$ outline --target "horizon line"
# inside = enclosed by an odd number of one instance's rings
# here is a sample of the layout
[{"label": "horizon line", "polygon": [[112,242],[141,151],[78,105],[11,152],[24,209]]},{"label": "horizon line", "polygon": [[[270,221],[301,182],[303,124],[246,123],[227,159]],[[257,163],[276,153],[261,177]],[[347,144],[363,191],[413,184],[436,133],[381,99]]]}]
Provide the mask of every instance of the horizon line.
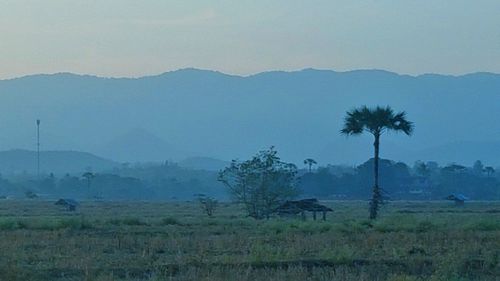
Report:
[{"label": "horizon line", "polygon": [[339,73],[348,73],[364,71],[383,72],[400,76],[406,76],[416,78],[430,75],[450,77],[460,77],[479,74],[500,75],[500,73],[485,71],[478,71],[459,74],[450,74],[430,72],[419,74],[414,74],[400,73],[388,70],[376,68],[363,68],[339,71],[334,69],[316,68],[310,67],[291,70],[281,70],[277,69],[273,70],[266,70],[245,75],[243,74],[238,74],[230,73],[218,70],[192,67],[185,67],[172,70],[168,70],[157,74],[147,74],[135,76],[107,76],[88,73],[82,73],[67,71],[63,71],[47,73],[38,73],[28,74],[10,78],[0,78],[0,81],[7,81],[39,76],[71,75],[85,77],[90,77],[106,79],[137,79],[162,76],[171,73],[190,70],[206,72],[212,72],[228,76],[247,78],[268,73],[294,73],[306,71],[319,71]]}]

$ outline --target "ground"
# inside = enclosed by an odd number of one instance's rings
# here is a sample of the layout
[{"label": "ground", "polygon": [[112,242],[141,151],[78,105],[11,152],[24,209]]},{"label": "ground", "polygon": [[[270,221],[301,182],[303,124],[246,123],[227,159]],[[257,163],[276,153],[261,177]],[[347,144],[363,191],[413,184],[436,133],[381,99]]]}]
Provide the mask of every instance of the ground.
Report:
[{"label": "ground", "polygon": [[207,217],[196,203],[98,202],[83,202],[76,212],[69,212],[47,201],[19,201],[1,200],[0,207],[0,280],[53,280],[57,281],[68,280],[225,280],[251,281],[256,280],[310,281],[343,280],[500,280],[500,230],[500,202],[472,202],[458,208],[449,202],[392,202],[381,210],[381,218],[375,222],[367,220],[367,202],[325,202],[335,211],[327,216],[327,222],[309,220],[273,218],[269,220],[257,221],[246,217],[237,205],[226,203],[220,204],[213,218]]}]

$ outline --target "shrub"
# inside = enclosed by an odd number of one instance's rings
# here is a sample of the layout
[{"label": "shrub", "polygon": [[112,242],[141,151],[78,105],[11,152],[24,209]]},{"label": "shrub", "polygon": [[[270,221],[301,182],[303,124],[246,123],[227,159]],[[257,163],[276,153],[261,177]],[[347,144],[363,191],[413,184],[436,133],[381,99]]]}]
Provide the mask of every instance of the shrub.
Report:
[{"label": "shrub", "polygon": [[128,217],[130,218],[125,218],[120,222],[124,225],[134,226],[147,225],[147,223],[143,221],[138,218],[132,217]]},{"label": "shrub", "polygon": [[198,200],[201,208],[209,217],[212,217],[218,205],[218,201],[215,199],[211,197],[209,197],[203,194],[199,194],[198,196]]},{"label": "shrub", "polygon": [[143,221],[138,218],[132,217],[127,217],[129,218],[117,219],[111,219],[106,222],[112,225],[124,225],[135,226],[148,225],[147,223]]},{"label": "shrub", "polygon": [[162,222],[162,225],[182,225],[176,218],[172,217],[165,217],[167,218],[163,218],[161,222]]},{"label": "shrub", "polygon": [[12,220],[8,219],[10,220],[4,220],[0,221],[0,230],[13,230],[18,228],[18,225],[16,221]]},{"label": "shrub", "polygon": [[58,224],[58,228],[67,228],[76,230],[91,229],[92,225],[83,217],[82,217],[78,219],[77,218],[65,219],[59,221]]}]

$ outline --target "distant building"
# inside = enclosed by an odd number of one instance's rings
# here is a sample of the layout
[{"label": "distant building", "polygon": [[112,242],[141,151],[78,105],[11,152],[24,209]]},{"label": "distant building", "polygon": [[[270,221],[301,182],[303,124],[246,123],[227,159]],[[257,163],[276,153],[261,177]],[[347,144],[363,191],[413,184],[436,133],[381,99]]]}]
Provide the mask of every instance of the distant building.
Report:
[{"label": "distant building", "polygon": [[452,193],[444,199],[454,201],[456,205],[464,205],[465,201],[469,200],[469,198],[462,194],[458,194]]},{"label": "distant building", "polygon": [[79,206],[79,203],[76,201],[72,199],[59,199],[55,204],[55,205],[67,207],[65,208],[69,211],[76,211],[76,207]]}]

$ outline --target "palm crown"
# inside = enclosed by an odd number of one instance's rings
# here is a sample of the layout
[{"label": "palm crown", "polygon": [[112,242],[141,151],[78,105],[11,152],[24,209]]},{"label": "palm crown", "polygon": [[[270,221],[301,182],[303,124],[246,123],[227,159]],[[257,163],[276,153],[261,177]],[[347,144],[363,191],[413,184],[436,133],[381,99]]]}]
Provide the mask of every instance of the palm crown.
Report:
[{"label": "palm crown", "polygon": [[382,107],[378,106],[373,109],[363,106],[363,107],[349,111],[345,118],[344,126],[340,133],[347,135],[357,135],[367,131],[376,136],[379,136],[386,131],[392,130],[393,131],[401,131],[408,135],[411,135],[413,131],[413,123],[406,119],[406,113],[403,111],[395,114],[392,108],[388,107]]}]

